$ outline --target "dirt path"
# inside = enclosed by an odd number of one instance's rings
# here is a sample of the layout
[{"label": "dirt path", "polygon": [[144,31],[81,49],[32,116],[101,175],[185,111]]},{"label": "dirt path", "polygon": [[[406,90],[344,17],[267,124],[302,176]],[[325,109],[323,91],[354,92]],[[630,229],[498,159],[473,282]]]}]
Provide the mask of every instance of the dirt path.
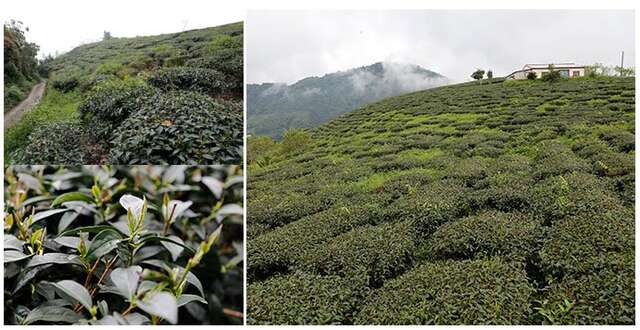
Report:
[{"label": "dirt path", "polygon": [[42,97],[45,90],[46,80],[35,85],[32,89],[28,97],[4,115],[4,128],[6,129],[10,127],[19,121],[25,113],[31,110],[34,106],[38,104]]}]

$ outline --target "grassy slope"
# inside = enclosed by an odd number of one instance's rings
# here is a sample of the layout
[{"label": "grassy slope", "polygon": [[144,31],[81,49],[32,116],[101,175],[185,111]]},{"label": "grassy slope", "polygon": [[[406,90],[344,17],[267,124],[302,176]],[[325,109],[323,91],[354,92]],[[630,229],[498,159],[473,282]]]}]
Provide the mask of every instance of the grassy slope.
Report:
[{"label": "grassy slope", "polygon": [[[51,78],[47,88],[46,94],[38,107],[24,116],[22,120],[10,129],[5,131],[5,158],[10,164],[12,152],[25,146],[29,134],[37,127],[52,123],[67,121],[77,121],[78,117],[77,108],[84,96],[89,90],[82,87],[91,86],[101,79],[113,79],[116,75],[119,79],[128,80],[140,75],[144,76],[144,72],[163,66],[172,59],[180,61],[184,58],[191,58],[190,54],[197,54],[207,48],[215,37],[225,34],[242,33],[242,23],[234,23],[215,27],[154,36],[148,36],[129,38],[115,38],[79,46],[55,59],[50,65]],[[79,77],[80,86],[69,93],[63,93],[50,86],[56,78],[67,76]]]},{"label": "grassy slope", "polygon": [[[250,165],[248,187],[249,323],[632,323],[634,316],[634,217],[634,79],[581,78],[552,84],[536,81],[454,85],[390,98],[349,113],[313,131],[314,141],[301,152],[278,157],[267,167]],[[366,228],[396,225],[386,240]],[[344,285],[331,276],[348,279]],[[321,297],[324,304],[316,305],[316,297]]]},{"label": "grassy slope", "polygon": [[33,109],[24,115],[22,119],[15,125],[10,128],[5,130],[5,142],[4,146],[5,154],[5,159],[10,160],[10,151],[20,148],[34,128],[45,123],[52,123],[66,121],[77,121],[79,113],[76,111],[80,102],[80,95],[76,92],[63,93],[51,87],[48,87],[40,103]]}]

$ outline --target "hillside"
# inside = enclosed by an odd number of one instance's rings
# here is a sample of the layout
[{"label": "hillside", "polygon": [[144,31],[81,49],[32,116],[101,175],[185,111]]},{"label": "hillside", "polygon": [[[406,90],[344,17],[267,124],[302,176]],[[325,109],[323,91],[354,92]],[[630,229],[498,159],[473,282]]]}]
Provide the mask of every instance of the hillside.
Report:
[{"label": "hillside", "polygon": [[82,45],[46,63],[45,69],[48,73],[48,88],[40,105],[25,116],[21,122],[5,132],[5,155],[11,163],[30,164],[133,164],[137,163],[170,164],[183,164],[240,163],[242,155],[243,125],[242,120],[243,60],[243,23],[235,23],[221,26],[161,35],[129,38],[105,37],[103,41]]},{"label": "hillside", "polygon": [[371,65],[344,71],[327,74],[321,77],[309,77],[290,85],[273,83],[247,84],[247,103],[248,133],[256,135],[268,135],[279,139],[285,130],[292,128],[305,128],[316,127],[342,114],[374,101],[387,97],[429,88],[445,84],[448,80],[441,75],[416,65],[380,62]]},{"label": "hillside", "polygon": [[634,78],[599,78],[579,78],[552,83],[537,81],[514,81],[458,84],[389,98],[341,116],[305,135],[301,133],[263,150],[248,168],[248,324],[633,324],[635,319],[634,256],[634,219],[635,93]]}]

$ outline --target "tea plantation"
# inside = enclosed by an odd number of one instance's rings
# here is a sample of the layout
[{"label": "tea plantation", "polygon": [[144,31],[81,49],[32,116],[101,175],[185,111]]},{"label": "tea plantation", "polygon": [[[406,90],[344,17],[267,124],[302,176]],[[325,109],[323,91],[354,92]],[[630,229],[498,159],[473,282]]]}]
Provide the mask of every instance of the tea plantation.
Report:
[{"label": "tea plantation", "polygon": [[633,78],[574,78],[557,82],[496,80],[447,86],[385,99],[344,115],[316,129],[291,135],[280,143],[263,143],[259,152],[249,144],[248,209],[248,324],[635,324],[634,224],[635,88]]},{"label": "tea plantation", "polygon": [[15,126],[5,132],[5,155],[10,163],[29,164],[239,164],[242,160],[243,126],[242,118],[243,68],[243,27],[242,22],[216,27],[155,36],[128,38],[106,38],[99,42],[82,45],[46,63],[46,70],[49,74],[48,89],[40,105],[30,112]]}]

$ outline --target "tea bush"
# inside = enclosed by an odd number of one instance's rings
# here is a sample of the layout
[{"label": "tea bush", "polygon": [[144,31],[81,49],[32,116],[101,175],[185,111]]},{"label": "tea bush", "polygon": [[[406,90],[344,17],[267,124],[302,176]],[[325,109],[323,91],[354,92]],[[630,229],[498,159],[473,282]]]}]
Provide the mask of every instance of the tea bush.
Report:
[{"label": "tea bush", "polygon": [[252,293],[248,297],[248,321],[252,324],[266,324],[270,325],[291,324],[348,324],[365,293],[358,291],[358,278],[343,278],[336,276],[325,276],[302,273],[295,273],[287,276],[278,276],[263,282],[251,284],[248,290]]},{"label": "tea bush", "polygon": [[542,239],[543,230],[540,223],[523,214],[515,213],[506,213],[490,211],[447,223],[439,227],[426,244],[430,250],[430,257],[438,259],[461,259],[480,258],[488,256],[500,256],[506,260],[523,262],[535,254]]},{"label": "tea bush", "polygon": [[204,95],[191,92],[171,92],[160,96],[151,102],[145,102],[139,109],[120,124],[111,141],[109,161],[114,164],[134,164],[150,162],[157,164],[192,164],[201,163],[236,164],[241,162],[242,156],[243,127],[242,106],[238,103],[215,100]]},{"label": "tea bush", "polygon": [[304,267],[322,274],[333,274],[348,278],[360,275],[368,275],[370,287],[380,287],[386,278],[392,277],[403,272],[412,262],[415,249],[413,238],[412,228],[408,222],[382,224],[377,226],[363,226],[334,238],[311,253],[310,257],[303,261]]},{"label": "tea bush", "polygon": [[314,301],[313,291],[280,292],[267,290],[264,284],[294,275],[312,278],[357,279],[357,286],[346,292],[336,285],[330,293],[358,299],[351,313],[334,311],[335,322],[353,324],[633,324],[635,319],[634,259],[635,153],[634,79],[605,77],[563,79],[552,84],[540,80],[451,85],[380,100],[334,119],[321,127],[304,130],[292,144],[253,136],[249,141],[248,206],[248,298],[259,287],[261,307],[250,298],[249,313],[259,307],[261,319],[248,318],[249,324],[274,320],[287,324],[332,322],[329,316],[319,320],[312,309],[296,309],[298,302]]},{"label": "tea bush", "polygon": [[29,143],[26,148],[14,155],[14,162],[21,164],[50,164],[58,162],[73,165],[79,165],[88,163],[88,159],[83,147],[86,142],[87,137],[81,125],[71,122],[63,122],[35,128],[28,138]]},{"label": "tea bush", "polygon": [[356,315],[355,324],[510,324],[523,324],[527,322],[527,316],[530,310],[529,299],[534,290],[527,281],[527,276],[525,272],[497,258],[484,260],[466,261],[452,261],[433,263],[418,266],[396,279],[386,282],[383,287],[367,297],[362,308]]},{"label": "tea bush", "polygon": [[16,166],[6,168],[5,175],[4,263],[5,319],[6,324],[98,324],[102,325],[179,324],[242,324],[243,291],[242,210],[243,193],[242,174],[238,166],[196,167],[178,166],[78,167]]},{"label": "tea bush", "polygon": [[242,92],[242,85],[234,84],[222,73],[214,70],[200,68],[178,67],[172,68],[165,68],[153,71],[148,80],[150,84],[165,91],[172,90],[189,90],[204,93],[213,96],[223,97],[231,95],[238,97]]}]

